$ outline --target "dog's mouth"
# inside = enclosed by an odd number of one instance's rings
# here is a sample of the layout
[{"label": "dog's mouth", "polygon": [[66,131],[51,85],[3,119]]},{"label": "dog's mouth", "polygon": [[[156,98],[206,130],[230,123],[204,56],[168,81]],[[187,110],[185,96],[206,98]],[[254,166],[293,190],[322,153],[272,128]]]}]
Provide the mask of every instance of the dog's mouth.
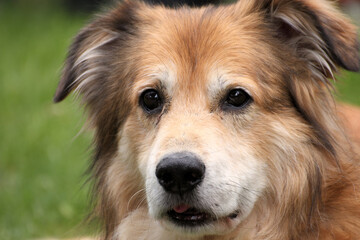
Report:
[{"label": "dog's mouth", "polygon": [[191,208],[185,205],[175,207],[167,212],[168,217],[175,223],[178,225],[187,226],[194,226],[203,225],[211,221],[213,221],[213,218],[209,213],[203,212],[195,208]]},{"label": "dog's mouth", "polygon": [[[214,215],[202,210],[185,205],[180,205],[175,207],[167,212],[167,215],[171,221],[177,225],[183,226],[186,227],[195,227],[205,225],[219,220],[221,219],[214,216]],[[235,212],[224,218],[232,219],[234,219],[239,215],[239,211],[235,211]]]}]

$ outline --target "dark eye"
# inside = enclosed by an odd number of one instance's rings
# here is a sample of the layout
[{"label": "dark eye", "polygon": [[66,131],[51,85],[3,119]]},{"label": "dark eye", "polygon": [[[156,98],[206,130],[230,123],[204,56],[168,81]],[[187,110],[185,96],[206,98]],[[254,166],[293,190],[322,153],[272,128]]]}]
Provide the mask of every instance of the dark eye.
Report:
[{"label": "dark eye", "polygon": [[161,98],[159,93],[156,90],[152,89],[148,89],[143,92],[140,97],[140,104],[143,108],[145,110],[150,113],[152,113],[156,111],[161,110],[162,106],[163,106],[163,102]]},{"label": "dark eye", "polygon": [[252,99],[247,92],[242,89],[232,89],[228,94],[224,103],[224,108],[227,109],[241,109],[251,103]]}]

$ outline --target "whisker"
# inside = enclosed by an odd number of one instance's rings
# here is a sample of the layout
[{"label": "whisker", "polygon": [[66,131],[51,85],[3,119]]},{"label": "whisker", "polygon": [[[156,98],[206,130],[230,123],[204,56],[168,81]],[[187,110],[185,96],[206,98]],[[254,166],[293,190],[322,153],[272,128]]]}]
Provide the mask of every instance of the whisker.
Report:
[{"label": "whisker", "polygon": [[127,210],[129,210],[129,207],[132,200],[135,196],[145,191],[145,189],[143,188],[139,190],[132,195],[128,201],[127,206]]}]

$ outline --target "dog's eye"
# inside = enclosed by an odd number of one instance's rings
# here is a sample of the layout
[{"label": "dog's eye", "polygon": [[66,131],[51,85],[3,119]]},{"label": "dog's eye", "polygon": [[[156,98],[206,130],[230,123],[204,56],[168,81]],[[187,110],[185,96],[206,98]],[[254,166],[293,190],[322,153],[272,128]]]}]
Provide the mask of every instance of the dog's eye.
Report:
[{"label": "dog's eye", "polygon": [[227,96],[225,102],[223,106],[224,109],[240,109],[246,106],[250,103],[251,103],[252,99],[247,92],[242,89],[234,89],[230,91]]},{"label": "dog's eye", "polygon": [[152,89],[148,89],[141,94],[140,100],[140,104],[147,112],[152,113],[158,110],[161,110],[161,108],[163,104],[163,102],[161,98],[159,93],[156,90]]}]

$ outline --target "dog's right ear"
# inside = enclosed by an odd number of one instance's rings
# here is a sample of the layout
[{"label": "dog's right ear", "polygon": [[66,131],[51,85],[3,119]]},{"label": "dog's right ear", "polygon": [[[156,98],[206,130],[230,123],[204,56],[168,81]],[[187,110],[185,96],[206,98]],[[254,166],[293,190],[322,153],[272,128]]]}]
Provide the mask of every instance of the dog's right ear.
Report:
[{"label": "dog's right ear", "polygon": [[121,41],[125,41],[126,36],[133,34],[134,23],[135,21],[134,12],[138,7],[139,3],[135,1],[124,1],[112,11],[104,15],[99,17],[83,29],[80,32],[75,38],[69,50],[63,70],[61,79],[58,85],[54,98],[54,102],[61,102],[71,91],[75,90],[82,94],[89,95],[93,91],[99,91],[104,83],[100,83],[99,80],[103,81],[107,72],[107,64],[113,55],[113,47],[119,45]]}]

